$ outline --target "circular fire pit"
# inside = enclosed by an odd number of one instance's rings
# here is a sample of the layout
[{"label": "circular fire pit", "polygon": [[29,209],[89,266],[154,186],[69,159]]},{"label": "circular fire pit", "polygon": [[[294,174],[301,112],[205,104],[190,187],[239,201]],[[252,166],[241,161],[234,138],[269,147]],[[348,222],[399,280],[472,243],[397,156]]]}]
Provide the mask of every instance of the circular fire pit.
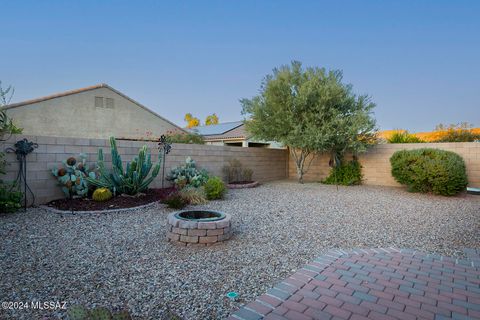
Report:
[{"label": "circular fire pit", "polygon": [[210,245],[227,240],[231,237],[231,216],[225,213],[209,210],[182,210],[184,211],[173,212],[168,215],[168,225],[167,240],[182,245],[186,245],[205,246]]}]

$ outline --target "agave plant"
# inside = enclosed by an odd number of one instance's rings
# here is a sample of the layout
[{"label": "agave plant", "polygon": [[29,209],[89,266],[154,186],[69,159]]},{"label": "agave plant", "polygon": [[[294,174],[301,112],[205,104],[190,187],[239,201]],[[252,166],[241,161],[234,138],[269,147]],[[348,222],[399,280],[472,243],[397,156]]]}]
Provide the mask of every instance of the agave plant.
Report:
[{"label": "agave plant", "polygon": [[[151,160],[151,155],[146,145],[140,148],[138,156],[131,162],[127,162],[125,170],[117,148],[115,137],[110,137],[112,164],[112,169],[108,170],[105,166],[104,158],[102,149],[98,149],[97,170],[97,177],[87,179],[89,183],[98,187],[102,187],[110,189],[115,194],[120,194],[135,195],[147,189],[149,185],[159,173],[161,160],[160,154],[159,159],[157,163],[153,164]],[[150,176],[150,171],[152,171]]]}]

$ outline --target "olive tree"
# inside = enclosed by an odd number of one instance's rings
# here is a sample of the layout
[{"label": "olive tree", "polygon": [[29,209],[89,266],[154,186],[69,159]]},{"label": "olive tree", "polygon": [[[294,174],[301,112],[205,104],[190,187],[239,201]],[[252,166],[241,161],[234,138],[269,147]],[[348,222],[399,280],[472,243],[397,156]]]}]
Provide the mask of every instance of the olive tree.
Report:
[{"label": "olive tree", "polygon": [[364,151],[368,145],[375,142],[375,121],[372,116],[372,110],[375,106],[367,95],[356,96],[352,91],[352,86],[342,82],[342,72],[337,70],[327,71],[322,68],[303,68],[300,62],[294,61],[289,65],[274,69],[272,74],[266,76],[262,82],[259,94],[250,99],[241,99],[243,114],[247,116],[245,123],[248,132],[258,139],[279,141],[288,147],[296,165],[296,169],[299,182],[303,183],[303,178],[316,154],[321,152],[325,152],[331,155],[330,163],[339,164],[346,152],[358,153]]}]

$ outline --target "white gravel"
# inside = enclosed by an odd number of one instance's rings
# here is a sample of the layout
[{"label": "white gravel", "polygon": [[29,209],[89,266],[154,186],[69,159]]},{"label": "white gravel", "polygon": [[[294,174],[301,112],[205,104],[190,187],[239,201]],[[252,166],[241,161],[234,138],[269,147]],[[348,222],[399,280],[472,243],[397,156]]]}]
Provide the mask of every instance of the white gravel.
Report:
[{"label": "white gravel", "polygon": [[[419,249],[440,254],[461,256],[463,247],[480,248],[480,196],[468,195],[450,198],[420,194],[412,194],[397,188],[359,186],[355,187],[340,187],[312,184],[299,185],[293,182],[275,182],[252,189],[231,190],[226,200],[211,202],[203,207],[227,212],[232,215],[234,238],[217,246],[202,248],[179,247],[165,241],[167,214],[172,211],[160,204],[148,209],[116,213],[61,216],[38,208],[14,214],[0,216],[0,301],[66,301],[67,305],[82,304],[88,307],[105,306],[111,309],[128,308],[137,319],[162,319],[167,307],[185,319],[222,319],[241,304],[248,302],[324,251],[333,248],[384,247],[390,246]],[[64,317],[64,311],[29,310],[0,310],[0,319],[32,319],[44,316],[55,318]],[[239,301],[231,302],[224,295],[230,291],[237,291],[240,295]]]}]

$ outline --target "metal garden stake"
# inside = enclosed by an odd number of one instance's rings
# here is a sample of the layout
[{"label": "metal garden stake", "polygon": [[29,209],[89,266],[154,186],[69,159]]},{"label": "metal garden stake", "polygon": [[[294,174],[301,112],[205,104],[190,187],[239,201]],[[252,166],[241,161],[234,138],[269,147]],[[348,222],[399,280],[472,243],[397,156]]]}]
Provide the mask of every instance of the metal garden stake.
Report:
[{"label": "metal garden stake", "polygon": [[158,147],[160,152],[163,152],[163,157],[162,176],[162,188],[164,188],[164,178],[165,168],[166,156],[171,150],[171,143],[170,143],[165,135],[161,135],[160,140],[159,144],[158,142]]},{"label": "metal garden stake", "polygon": [[38,143],[31,142],[26,139],[16,141],[14,148],[7,148],[5,151],[9,153],[15,153],[17,159],[19,163],[19,169],[16,180],[13,185],[21,186],[23,181],[24,193],[24,206],[25,212],[27,207],[27,190],[29,191],[32,197],[32,206],[35,201],[35,196],[33,192],[28,185],[26,177],[27,173],[27,165],[26,158],[28,154],[34,151],[34,149],[38,147]]}]

